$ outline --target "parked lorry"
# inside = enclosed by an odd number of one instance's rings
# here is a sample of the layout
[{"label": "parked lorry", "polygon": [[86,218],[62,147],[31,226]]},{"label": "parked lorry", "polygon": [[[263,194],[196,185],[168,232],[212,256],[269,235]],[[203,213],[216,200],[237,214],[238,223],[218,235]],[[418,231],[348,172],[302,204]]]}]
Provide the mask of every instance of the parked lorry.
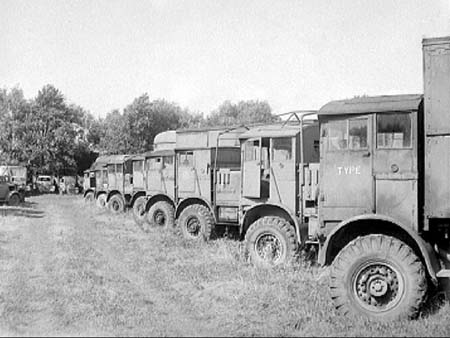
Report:
[{"label": "parked lorry", "polygon": [[[284,123],[253,128],[240,135],[242,154],[241,181],[241,190],[239,206],[239,223],[241,237],[245,238],[245,246],[251,260],[257,265],[270,266],[284,264],[296,258],[300,247],[304,243],[310,217],[316,219],[317,209],[316,188],[318,183],[319,141],[319,129],[317,120],[309,119],[305,115],[295,124]],[[297,116],[297,112],[293,112],[290,116]]]},{"label": "parked lorry", "polygon": [[131,155],[124,154],[122,155],[110,155],[106,164],[107,170],[107,179],[108,185],[106,191],[106,205],[109,210],[114,213],[120,213],[125,211],[132,198],[133,194],[132,160],[133,156]]},{"label": "parked lorry", "polygon": [[208,240],[215,236],[219,227],[235,226],[238,222],[239,197],[240,189],[240,170],[241,154],[238,136],[248,129],[244,127],[236,128],[217,128],[177,131],[176,136],[175,161],[175,200],[176,204],[175,217],[177,221],[177,225],[186,239],[201,239]]},{"label": "parked lorry", "polygon": [[175,205],[174,198],[175,180],[174,155],[175,157],[174,149],[176,140],[175,131],[171,130],[157,134],[154,139],[153,150],[138,156],[133,157],[133,182],[134,194],[130,204],[133,210],[133,216],[137,225],[142,225],[146,223],[152,226],[170,227],[174,225],[174,211]]},{"label": "parked lorry", "polygon": [[32,189],[28,185],[28,171],[26,165],[16,165],[6,164],[4,165],[0,165],[0,176],[8,176],[11,183],[16,183],[18,190],[28,191]]},{"label": "parked lorry", "polygon": [[84,172],[84,184],[83,182],[84,197],[85,201],[90,202],[94,201],[98,207],[103,208],[106,206],[106,195],[108,187],[108,181],[107,168],[106,166],[109,160],[110,156],[106,155],[103,155],[98,157],[89,169]]},{"label": "parked lorry", "polygon": [[11,206],[16,206],[25,201],[25,190],[19,188],[18,184],[11,181],[10,176],[0,175],[0,203],[4,203]]},{"label": "parked lorry", "polygon": [[429,291],[443,285],[450,276],[450,151],[450,37],[423,39],[424,94],[369,97],[329,102],[318,111],[321,133],[320,188],[318,222],[309,223],[309,239],[319,241],[319,262],[325,266],[330,266],[330,293],[338,312],[367,316],[372,319],[383,320],[417,316]]},{"label": "parked lorry", "polygon": [[317,195],[319,151],[319,130],[317,120],[301,119],[293,123],[288,118],[286,122],[224,130],[205,130],[202,134],[191,132],[177,133],[176,160],[176,192],[177,206],[175,215],[179,226],[186,239],[210,239],[217,233],[237,232],[241,239],[245,239],[245,245],[251,259],[257,265],[272,266],[286,263],[296,258],[300,246],[305,239],[310,216],[317,218]]}]

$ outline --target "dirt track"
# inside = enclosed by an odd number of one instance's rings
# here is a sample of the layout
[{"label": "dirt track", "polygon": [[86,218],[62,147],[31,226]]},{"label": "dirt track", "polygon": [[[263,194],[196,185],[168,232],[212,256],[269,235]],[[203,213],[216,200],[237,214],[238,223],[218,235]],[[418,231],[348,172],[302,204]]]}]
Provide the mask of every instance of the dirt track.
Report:
[{"label": "dirt track", "polygon": [[[148,254],[149,239],[133,223],[123,216],[117,216],[115,220],[108,214],[90,206],[83,212],[83,202],[70,196],[47,195],[28,199],[32,208],[43,212],[19,216],[10,215],[0,218],[0,255],[1,260],[0,305],[0,327],[2,335],[200,335],[211,335],[210,328],[200,325],[183,310],[170,292],[165,296],[158,279],[152,286],[152,279],[137,270],[152,271],[152,257],[145,261],[139,256]],[[134,266],[137,261],[148,265],[144,268]],[[121,225],[122,229],[112,229]]]}]

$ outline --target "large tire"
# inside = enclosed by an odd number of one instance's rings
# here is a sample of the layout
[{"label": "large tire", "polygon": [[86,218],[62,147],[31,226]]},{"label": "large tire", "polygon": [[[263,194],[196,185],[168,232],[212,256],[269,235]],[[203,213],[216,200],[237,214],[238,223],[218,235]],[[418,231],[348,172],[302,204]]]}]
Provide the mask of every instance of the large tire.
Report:
[{"label": "large tire", "polygon": [[251,262],[257,266],[264,267],[271,267],[281,265],[290,264],[298,258],[299,250],[299,245],[294,227],[286,220],[280,217],[272,216],[267,216],[259,219],[252,224],[247,231],[245,237],[245,246]]},{"label": "large tire", "polygon": [[180,227],[182,234],[185,239],[192,240],[203,240],[207,241],[213,238],[215,231],[215,225],[213,216],[208,208],[202,205],[198,204],[194,204],[185,208],[181,213],[178,220],[178,226]]},{"label": "large tire", "polygon": [[91,203],[93,202],[95,198],[94,197],[94,193],[91,191],[89,191],[89,193],[88,191],[84,197],[84,201],[87,203]]},{"label": "large tire", "polygon": [[174,220],[174,208],[169,202],[165,201],[158,201],[152,205],[149,209],[147,213],[147,221],[151,227],[160,227],[164,228],[168,230],[173,229],[175,221]]},{"label": "large tire", "polygon": [[125,202],[123,198],[120,194],[114,194],[109,200],[107,204],[108,210],[115,214],[123,213],[125,210]]},{"label": "large tire", "polygon": [[96,201],[96,206],[102,209],[105,208],[106,208],[106,195],[107,194],[103,193],[99,195],[98,194]]},{"label": "large tire", "polygon": [[21,198],[19,194],[18,193],[14,193],[9,197],[8,204],[8,205],[13,206],[18,206],[20,203],[21,202]]},{"label": "large tire", "polygon": [[141,227],[143,226],[143,225],[146,221],[146,213],[145,209],[146,205],[146,198],[143,196],[137,198],[133,205],[133,216],[135,223]]},{"label": "large tire", "polygon": [[331,280],[330,286],[331,296],[337,309],[340,313],[352,316],[361,316],[380,321],[395,320],[403,318],[413,318],[418,315],[419,310],[425,299],[427,288],[427,281],[423,265],[411,248],[403,242],[393,237],[377,234],[373,234],[356,238],[342,249],[332,263],[330,274]]}]

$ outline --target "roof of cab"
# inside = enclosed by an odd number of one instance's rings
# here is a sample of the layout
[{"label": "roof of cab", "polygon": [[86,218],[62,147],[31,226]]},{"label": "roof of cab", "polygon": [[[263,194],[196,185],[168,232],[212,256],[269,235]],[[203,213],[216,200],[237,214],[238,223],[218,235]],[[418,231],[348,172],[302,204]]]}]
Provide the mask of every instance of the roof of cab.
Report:
[{"label": "roof of cab", "polygon": [[[241,139],[246,139],[262,137],[292,137],[296,135],[300,132],[300,125],[297,123],[290,123],[285,125],[279,123],[275,124],[263,125],[254,127],[238,136]],[[305,120],[303,127],[305,129],[310,127],[314,125],[317,125],[316,121],[310,120]]]},{"label": "roof of cab", "polygon": [[103,156],[99,156],[89,169],[90,170],[99,170],[106,167],[109,164],[120,164],[133,157],[131,156],[133,155],[101,155]]},{"label": "roof of cab", "polygon": [[420,104],[423,98],[423,94],[405,94],[403,95],[392,95],[378,96],[364,97],[342,100],[332,101],[324,105],[318,112],[318,116],[329,115],[356,114],[396,111],[413,111],[418,110]]}]

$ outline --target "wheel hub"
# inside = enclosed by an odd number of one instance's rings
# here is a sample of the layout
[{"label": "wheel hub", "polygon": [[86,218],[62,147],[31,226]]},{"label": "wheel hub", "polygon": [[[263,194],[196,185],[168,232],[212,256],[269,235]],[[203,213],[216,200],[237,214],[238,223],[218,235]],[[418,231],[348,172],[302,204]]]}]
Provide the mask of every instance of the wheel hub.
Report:
[{"label": "wheel hub", "polygon": [[154,219],[156,223],[156,224],[160,225],[164,225],[165,221],[165,216],[163,211],[159,210],[155,213]]},{"label": "wheel hub", "polygon": [[138,207],[138,214],[141,218],[142,217],[145,215],[145,208],[143,206],[139,206],[141,207]]},{"label": "wheel hub", "polygon": [[372,264],[362,269],[357,275],[355,281],[355,292],[357,297],[363,306],[373,310],[374,308],[385,309],[394,306],[394,302],[399,295],[399,282],[397,274],[391,267],[382,263],[375,263],[377,264]]},{"label": "wheel hub", "polygon": [[388,290],[388,284],[386,280],[377,277],[376,279],[370,282],[369,287],[369,292],[372,296],[376,297],[380,297],[385,295]]},{"label": "wheel hub", "polygon": [[199,233],[201,228],[199,220],[195,217],[191,217],[188,221],[187,223],[187,227],[186,227],[189,234],[194,237],[198,236]]},{"label": "wheel hub", "polygon": [[281,244],[278,238],[271,234],[264,234],[259,237],[255,243],[256,251],[261,258],[266,261],[271,262],[275,262],[281,258],[282,250]]}]

